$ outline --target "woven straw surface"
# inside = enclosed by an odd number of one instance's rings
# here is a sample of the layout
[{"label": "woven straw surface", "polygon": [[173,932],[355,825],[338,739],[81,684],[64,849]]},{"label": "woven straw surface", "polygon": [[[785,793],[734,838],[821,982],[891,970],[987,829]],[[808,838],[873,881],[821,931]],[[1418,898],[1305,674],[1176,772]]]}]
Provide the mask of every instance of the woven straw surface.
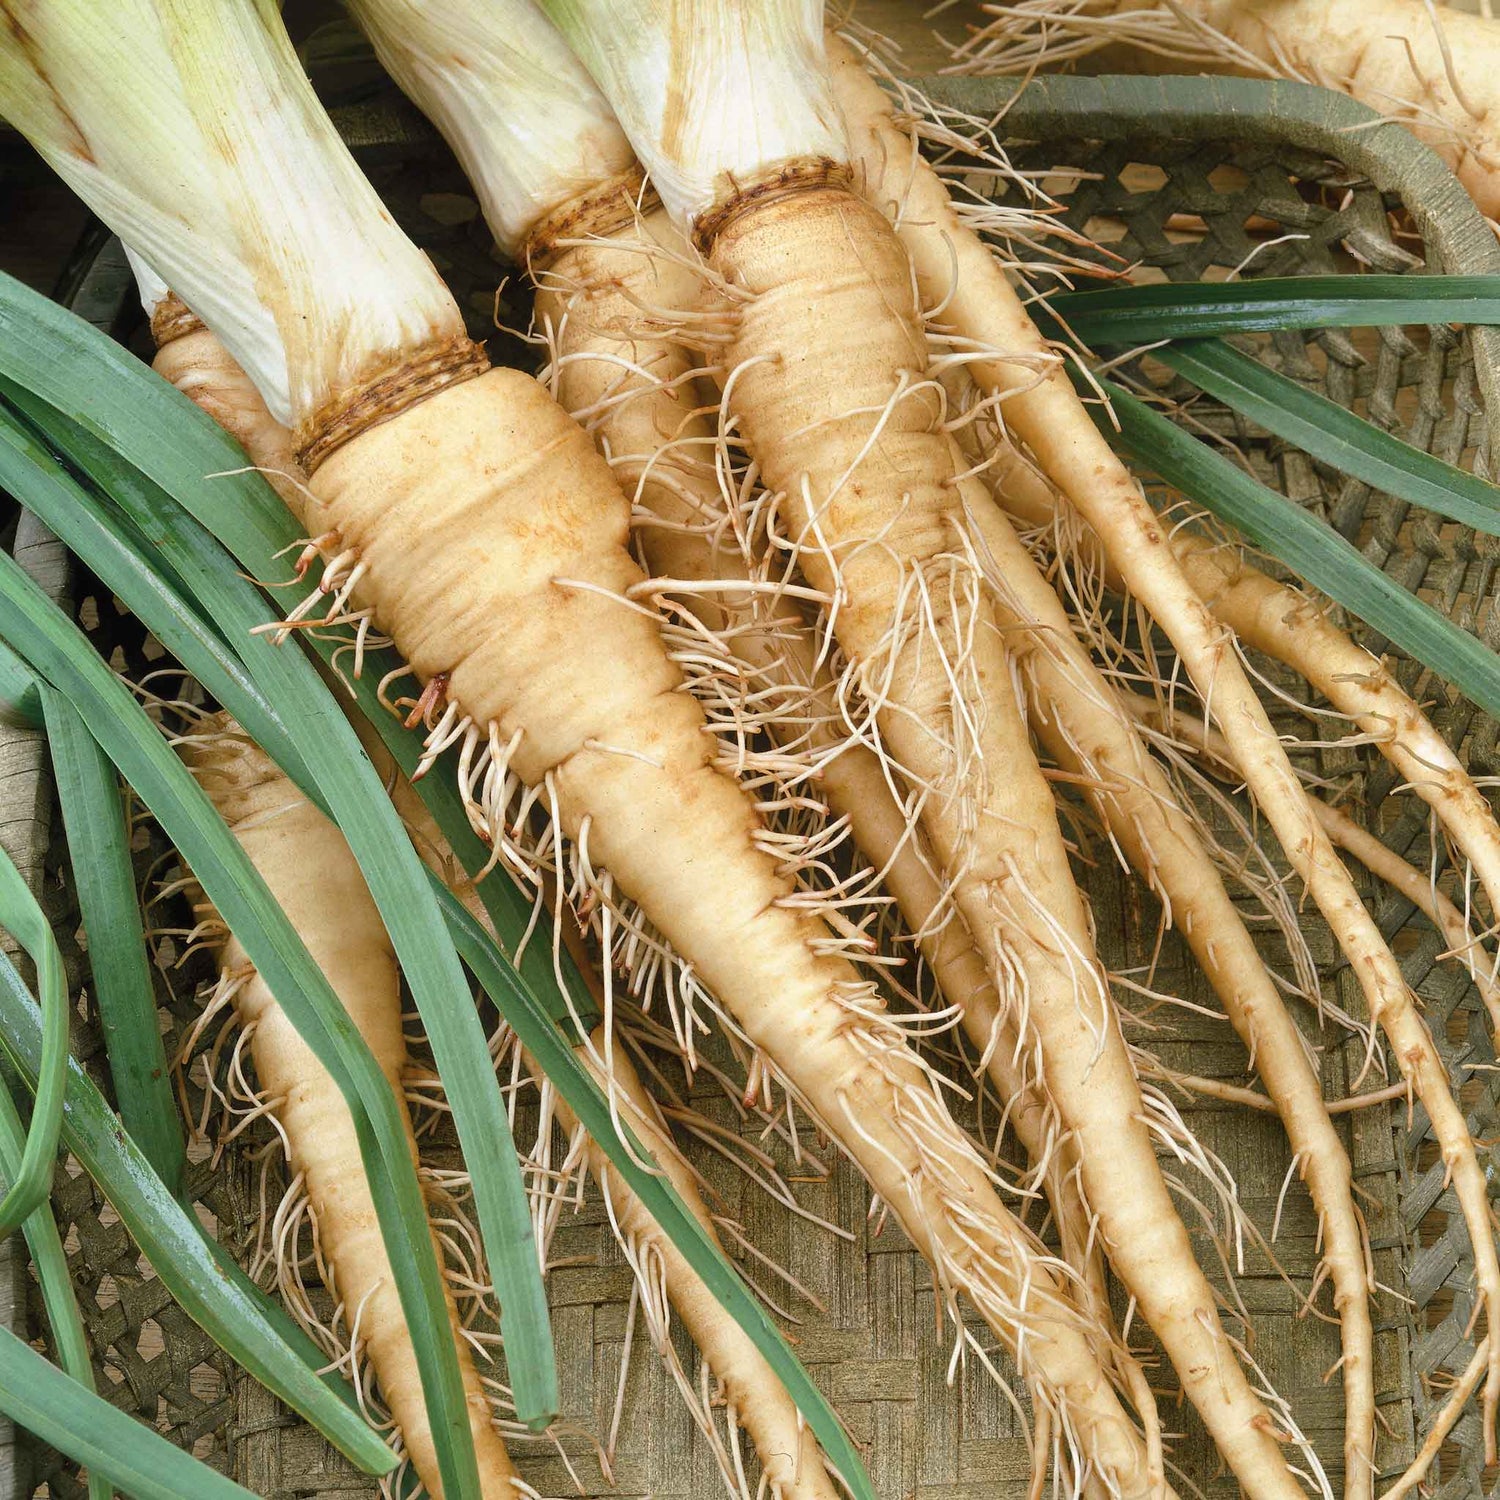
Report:
[{"label": "woven straw surface", "polygon": [[[846,1167],[797,1188],[802,1203],[852,1235],[845,1241],[796,1222],[695,1141],[687,1146],[760,1249],[789,1268],[824,1305],[816,1310],[791,1294],[799,1351],[863,1443],[881,1500],[999,1500],[1024,1494],[1029,1465],[1024,1426],[991,1380],[973,1364],[949,1380],[950,1336],[936,1324],[928,1274],[893,1227],[874,1234],[861,1182]],[[1237,117],[1238,134],[1220,142],[1151,137],[1136,119],[1044,120],[1044,110],[1022,122],[1045,146],[1017,153],[1028,167],[1087,166],[1087,179],[1055,182],[1071,222],[1177,278],[1238,266],[1256,245],[1288,229],[1309,236],[1262,254],[1257,270],[1326,269],[1349,249],[1381,269],[1413,269],[1424,252],[1396,198],[1360,177],[1380,165],[1365,148],[1356,171],[1338,163],[1347,155],[1294,129],[1281,140],[1272,113]],[[251,1381],[236,1378],[171,1304],[85,1179],[59,1174],[57,1202],[106,1391],[266,1497],[368,1495],[373,1489]],[[1343,1118],[1382,1283],[1410,1293],[1378,1299],[1376,1381],[1385,1428],[1380,1467],[1399,1469],[1429,1406],[1429,1381],[1467,1362],[1467,1243],[1425,1139],[1423,1118],[1377,1106]],[[1273,341],[1266,353],[1437,451],[1458,455],[1484,431],[1467,338],[1385,330],[1369,342],[1333,335]],[[1303,1188],[1286,1194],[1275,1252],[1289,1282],[1252,1248],[1236,1281],[1266,1374],[1292,1405],[1338,1484],[1341,1414],[1338,1384],[1322,1380],[1339,1352],[1323,1291],[1317,1316],[1302,1311],[1315,1260],[1313,1216]],[[1319,508],[1412,588],[1422,588],[1471,628],[1490,589],[1493,557],[1471,537],[1414,524],[1388,501],[1348,486],[1209,410],[1199,410],[1288,495]],[[610,1430],[627,1323],[631,1278],[593,1194],[555,1240],[551,1292],[566,1414],[594,1433]],[[394,211],[434,256],[483,331],[499,269],[452,163],[406,115],[375,103],[346,118]],[[610,1491],[581,1439],[567,1439],[586,1492],[685,1500],[722,1492],[712,1456],[643,1337],[636,1335]],[[1441,945],[1405,904],[1368,892],[1455,1066],[1493,1061],[1480,1011],[1466,986],[1434,961]],[[1268,1231],[1289,1165],[1288,1147],[1273,1118],[1195,1105],[1184,1114],[1233,1173],[1249,1216]],[[1102,848],[1085,876],[1106,960],[1119,971],[1149,963],[1157,944],[1157,913],[1149,895],[1116,872]],[[1428,858],[1428,829],[1367,750],[1319,751],[1321,772],[1348,781],[1384,838],[1422,863]],[[1243,1082],[1248,1061],[1226,1025],[1185,1011],[1154,1011],[1150,1043],[1172,1067]],[[242,1150],[195,1177],[206,1210],[233,1247],[249,1244],[259,1204],[255,1170]],[[1189,1414],[1164,1399],[1166,1421],[1184,1434],[1173,1450],[1188,1476],[1211,1493],[1231,1494]],[[1445,730],[1488,770],[1495,753],[1493,731],[1427,683]],[[100,643],[138,665],[143,647],[84,579],[77,590]],[[1170,936],[1157,959],[1156,986],[1216,1009],[1201,977]],[[1443,1495],[1477,1494],[1478,1458],[1472,1424],[1460,1429],[1440,1471]],[[545,1496],[578,1493],[557,1455],[541,1446],[524,1459],[525,1473]],[[1360,1057],[1328,1031],[1323,1081],[1329,1098],[1347,1093]],[[1358,1015],[1359,994],[1323,938],[1314,938],[1329,995]],[[75,1477],[49,1453],[32,1453],[33,1482],[55,1496],[81,1493]],[[192,1015],[192,968],[163,983],[164,1011],[175,1031]],[[1495,1135],[1496,1095],[1469,1088],[1476,1137]],[[64,934],[71,932],[65,873],[54,851],[49,883]],[[700,1091],[696,1103],[727,1127],[736,1123],[724,1097]],[[1421,186],[1407,178],[1400,196],[1413,208]],[[1484,269],[1450,253],[1443,270]],[[90,1056],[98,1047],[81,1023],[78,1046]],[[693,1350],[679,1336],[679,1358],[693,1372]]]}]

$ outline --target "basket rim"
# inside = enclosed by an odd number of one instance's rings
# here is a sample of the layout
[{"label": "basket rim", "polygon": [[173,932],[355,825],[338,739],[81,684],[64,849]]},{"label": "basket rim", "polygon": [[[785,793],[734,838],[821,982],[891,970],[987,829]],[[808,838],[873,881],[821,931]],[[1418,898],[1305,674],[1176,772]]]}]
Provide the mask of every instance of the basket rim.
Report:
[{"label": "basket rim", "polygon": [[[1293,145],[1343,163],[1382,191],[1399,197],[1448,274],[1500,275],[1500,240],[1446,162],[1406,126],[1337,91],[1298,81],[1203,76],[1039,75],[1023,79],[942,74],[913,79],[913,83],[939,105],[977,117],[1005,123],[1012,138],[1083,137],[1114,138],[1129,134],[1160,138],[1236,139]],[[1471,325],[1475,364],[1494,452],[1500,453],[1500,327]]]}]

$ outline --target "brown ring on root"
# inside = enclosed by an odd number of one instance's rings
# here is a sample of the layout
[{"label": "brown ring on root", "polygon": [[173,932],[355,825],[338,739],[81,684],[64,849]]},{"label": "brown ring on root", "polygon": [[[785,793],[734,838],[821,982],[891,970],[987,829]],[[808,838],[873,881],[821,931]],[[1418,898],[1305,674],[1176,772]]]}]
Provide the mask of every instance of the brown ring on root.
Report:
[{"label": "brown ring on root", "polygon": [[155,347],[159,350],[172,341],[198,331],[206,326],[200,318],[192,312],[177,294],[169,290],[151,313],[150,328]]},{"label": "brown ring on root", "polygon": [[336,450],[364,432],[396,416],[442,390],[490,370],[490,361],[483,347],[462,334],[436,343],[374,378],[336,395],[297,427],[297,459],[309,477]]},{"label": "brown ring on root", "polygon": [[587,237],[610,238],[622,232],[639,217],[659,207],[660,200],[639,166],[635,165],[541,216],[524,236],[515,258],[533,280],[551,266],[566,241]]},{"label": "brown ring on root", "polygon": [[825,157],[803,157],[788,160],[747,184],[742,184],[730,177],[729,193],[696,220],[692,233],[693,245],[706,256],[719,235],[744,213],[795,194],[823,189],[852,190],[853,174],[850,165]]}]

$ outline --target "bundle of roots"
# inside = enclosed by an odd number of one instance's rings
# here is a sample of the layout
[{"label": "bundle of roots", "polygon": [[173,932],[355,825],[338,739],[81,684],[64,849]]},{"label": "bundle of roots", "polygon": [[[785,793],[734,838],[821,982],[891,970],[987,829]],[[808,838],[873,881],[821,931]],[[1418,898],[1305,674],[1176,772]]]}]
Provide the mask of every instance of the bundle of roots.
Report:
[{"label": "bundle of roots", "polygon": [[[1037,1485],[1050,1466],[1075,1493],[1168,1494],[1170,1456],[1129,1321],[1146,1322],[1247,1495],[1287,1499],[1330,1487],[1317,1456],[1230,1326],[1237,1311],[1199,1266],[1178,1204],[1200,1208],[1232,1269],[1262,1232],[1247,1220],[1232,1177],[1182,1120],[1173,1090],[1205,1092],[1279,1117],[1315,1209],[1322,1260],[1306,1301],[1327,1281],[1342,1343],[1345,1495],[1369,1497],[1377,1467],[1370,1245],[1317,1061],[1287,1002],[1299,995],[1397,1077],[1364,1083],[1355,1104],[1404,1095],[1425,1105],[1471,1237],[1488,1344],[1450,1403],[1454,1414],[1478,1387],[1491,1445],[1500,1397],[1500,1280],[1484,1174],[1442,1058],[1339,850],[1427,910],[1496,1015],[1496,973],[1476,934],[1500,908],[1500,831],[1485,798],[1421,710],[1319,601],[1268,575],[1240,545],[1187,516],[1158,514],[1096,430],[1005,276],[1004,235],[1036,248],[1047,228],[963,210],[917,149],[922,133],[994,157],[994,141],[878,88],[860,51],[832,38],[834,78],[852,160],[732,204],[690,242],[631,173],[554,219],[526,245],[545,374],[464,369],[388,420],[295,449],[206,330],[174,328],[157,365],[236,433],[304,521],[321,575],[287,624],[385,631],[417,685],[385,684],[387,700],[426,735],[423,773],[452,764],[474,827],[550,916],[583,928],[600,963],[602,1026],[576,1039],[579,1055],[706,1224],[714,1220],[630,1056],[632,1035],[710,1069],[701,1040],[716,1022],[742,1070],[728,1085],[799,1150],[805,1123],[840,1144],[930,1264],[961,1357],[995,1358],[956,1309],[966,1298],[1005,1351],[1035,1426]],[[750,1494],[737,1428],[743,1426],[781,1500],[835,1493],[801,1418],[539,1074],[545,1127],[529,1160],[543,1237],[587,1165],[637,1275],[639,1311],[718,1452],[727,1482]],[[1165,1066],[1115,998],[1126,978],[1106,973],[1072,859],[1081,842],[1101,843],[1150,890],[1210,981],[1261,1088],[1219,1084]],[[1406,866],[1297,771],[1255,687],[1250,651],[1295,672],[1392,764],[1424,801],[1464,869],[1457,892]],[[1020,2],[970,49],[975,64],[1034,63],[1030,39],[1070,56],[1104,37],[1234,37],[1223,6]],[[1292,875],[1359,979],[1368,1017],[1343,1016],[1321,992]],[[956,1058],[997,1101],[1011,1157],[969,1139],[947,1110]],[[724,1437],[667,1338],[674,1314],[693,1331],[733,1415]],[[243,797],[237,758],[187,745],[204,776]],[[443,848],[406,788],[403,808],[424,852]],[[1268,964],[1255,920],[1280,935],[1289,973]],[[497,1067],[536,1072],[511,1038],[498,1037]],[[1112,1313],[1112,1276],[1130,1298],[1123,1326]],[[318,1213],[316,1169],[292,1159]]]}]

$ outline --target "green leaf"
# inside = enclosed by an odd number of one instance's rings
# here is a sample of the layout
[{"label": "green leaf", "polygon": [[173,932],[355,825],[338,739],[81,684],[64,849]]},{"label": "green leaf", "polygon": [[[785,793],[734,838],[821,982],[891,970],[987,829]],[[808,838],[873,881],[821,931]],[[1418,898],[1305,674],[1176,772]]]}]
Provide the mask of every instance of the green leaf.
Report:
[{"label": "green leaf", "polygon": [[641,1168],[653,1160],[632,1134],[629,1144],[617,1132],[608,1100],[575,1055],[572,1046],[508,966],[497,962],[485,932],[451,893],[443,893],[447,919],[466,963],[543,1072],[712,1294],[746,1332],[786,1388],[830,1460],[839,1471],[856,1500],[874,1500],[874,1491],[857,1450],[837,1417],[758,1300],[749,1293],[739,1275],[665,1177]]},{"label": "green leaf", "polygon": [[41,703],[37,679],[21,658],[0,642],[0,724],[13,728],[38,729],[42,724]]},{"label": "green leaf", "polygon": [[[242,1368],[302,1415],[367,1474],[387,1473],[395,1464],[394,1455],[358,1412],[351,1390],[334,1376],[318,1376],[313,1364],[327,1361],[312,1345],[312,1360],[306,1358],[307,1337],[284,1338],[263,1294],[216,1256],[197,1221],[163,1185],[80,1064],[68,1058],[63,1136],[67,1147],[102,1191],[172,1297]],[[44,1031],[40,1011],[10,960],[0,952],[0,1041],[27,1083],[34,1087],[41,1061]]]},{"label": "green leaf", "polygon": [[[314,1371],[326,1365],[326,1355],[293,1320],[248,1277],[234,1260],[204,1232],[194,1216],[190,1222],[200,1230],[211,1254],[218,1260],[222,1274],[236,1284],[240,1292],[258,1305],[264,1322]],[[29,701],[35,703],[35,722],[24,727],[40,728],[44,721],[41,695],[46,686],[9,647],[0,642],[0,657],[9,657],[13,665],[15,682],[22,687]],[[77,1111],[80,1107],[70,1092],[65,1099],[64,1138],[70,1140],[67,1110]],[[329,1386],[344,1395],[351,1408],[355,1405],[352,1389],[330,1378]],[[115,1190],[105,1187],[106,1194],[113,1202],[122,1190],[117,1173]],[[67,1088],[71,1091],[76,1081],[70,1076]],[[174,1099],[173,1116],[177,1113]]]},{"label": "green leaf", "polygon": [[1154,351],[1154,357],[1238,413],[1320,461],[1383,492],[1490,535],[1500,535],[1500,489],[1413,446],[1219,340],[1193,340]]},{"label": "green leaf", "polygon": [[[96,1389],[90,1349],[77,1301],[67,1256],[49,1204],[43,1204],[26,1219],[23,1228],[61,1369],[90,1392]],[[7,1184],[20,1171],[24,1154],[25,1131],[8,1086],[0,1078],[0,1164]],[[91,1470],[88,1481],[89,1500],[112,1500],[114,1489],[102,1473]]]},{"label": "green leaf", "polygon": [[1260,331],[1360,326],[1406,326],[1437,323],[1500,324],[1500,276],[1356,275],[1262,278],[1224,283],[1162,283],[1056,295],[1045,300],[1053,315],[1083,344],[1133,347],[1164,340]]},{"label": "green leaf", "polygon": [[12,560],[0,553],[0,631],[52,685],[70,698],[110,757],[164,827],[296,1027],[333,1078],[351,1109],[374,1204],[384,1230],[387,1251],[417,1352],[433,1418],[445,1420],[449,1465],[476,1475],[471,1434],[441,1280],[403,1121],[390,1085],[357,1030],[256,871],[200,789],[129,692],[59,610],[46,600]]},{"label": "green leaf", "polygon": [[231,693],[246,713],[241,723],[283,743],[297,766],[296,780],[311,781],[311,774],[298,762],[282,713],[264,693],[215,622],[198,604],[170,560],[177,547],[169,530],[149,537],[88,481],[68,471],[55,454],[78,429],[65,428],[63,418],[21,386],[0,377],[0,485],[16,496],[100,578],[109,580],[111,592],[184,664],[189,656],[203,665],[205,675]]},{"label": "green leaf", "polygon": [[137,1500],[255,1500],[253,1494],[203,1463],[53,1366],[9,1329],[0,1329],[0,1409],[24,1428]]},{"label": "green leaf", "polygon": [[68,839],[74,883],[86,936],[91,975],[116,1098],[124,1123],[158,1175],[178,1197],[184,1190],[187,1164],[183,1129],[158,1021],[156,999],[143,937],[143,920],[135,883],[126,813],[113,767],[68,701],[45,685],[43,697],[54,781]]},{"label": "green leaf", "polygon": [[170,536],[150,538],[61,466],[34,425],[5,402],[16,402],[28,414],[57,416],[22,388],[0,378],[0,486],[19,497],[98,576],[109,581],[110,589],[182,661],[188,653],[245,708],[246,718],[284,740],[293,755],[279,711],[261,691],[225,638],[202,612],[164,554],[173,549]]},{"label": "green leaf", "polygon": [[[254,630],[276,620],[259,591],[240,576],[222,547],[155,484],[75,424],[32,398],[26,413],[126,514],[131,526],[168,561],[195,599],[165,599],[171,580],[160,579],[155,590],[134,584],[125,600],[340,827],[354,850],[402,960],[444,1087],[470,1174],[489,1270],[500,1304],[511,1388],[518,1417],[540,1429],[549,1424],[559,1408],[558,1381],[544,1283],[524,1184],[516,1155],[496,1148],[512,1140],[503,1097],[489,1060],[487,1039],[408,836],[343,714],[298,647],[278,647]],[[76,524],[75,512],[99,513],[98,499],[77,485],[70,505],[62,503],[52,484],[32,482],[25,492],[46,522],[96,570],[97,539]],[[245,694],[234,671],[214,653],[202,633],[182,629],[183,618],[196,608],[233,644],[256,693]],[[33,471],[43,466],[35,449],[26,455]],[[4,445],[0,442],[0,477],[4,477]]]},{"label": "green leaf", "polygon": [[0,851],[0,927],[9,932],[34,961],[41,1004],[44,1033],[35,1086],[36,1095],[22,1156],[14,1171],[6,1173],[11,1181],[0,1203],[0,1239],[14,1231],[27,1217],[48,1204],[61,1131],[68,1050],[68,991],[62,957],[49,921],[17,868],[7,855]]},{"label": "green leaf", "polygon": [[1392,580],[1335,531],[1176,426],[1172,421],[1119,387],[1107,382],[1104,388],[1120,428],[1116,432],[1105,409],[1092,403],[1089,410],[1102,431],[1168,484],[1236,528],[1252,544],[1280,560],[1309,585],[1327,595],[1458,688],[1492,716],[1500,715],[1500,659],[1480,642]]}]

